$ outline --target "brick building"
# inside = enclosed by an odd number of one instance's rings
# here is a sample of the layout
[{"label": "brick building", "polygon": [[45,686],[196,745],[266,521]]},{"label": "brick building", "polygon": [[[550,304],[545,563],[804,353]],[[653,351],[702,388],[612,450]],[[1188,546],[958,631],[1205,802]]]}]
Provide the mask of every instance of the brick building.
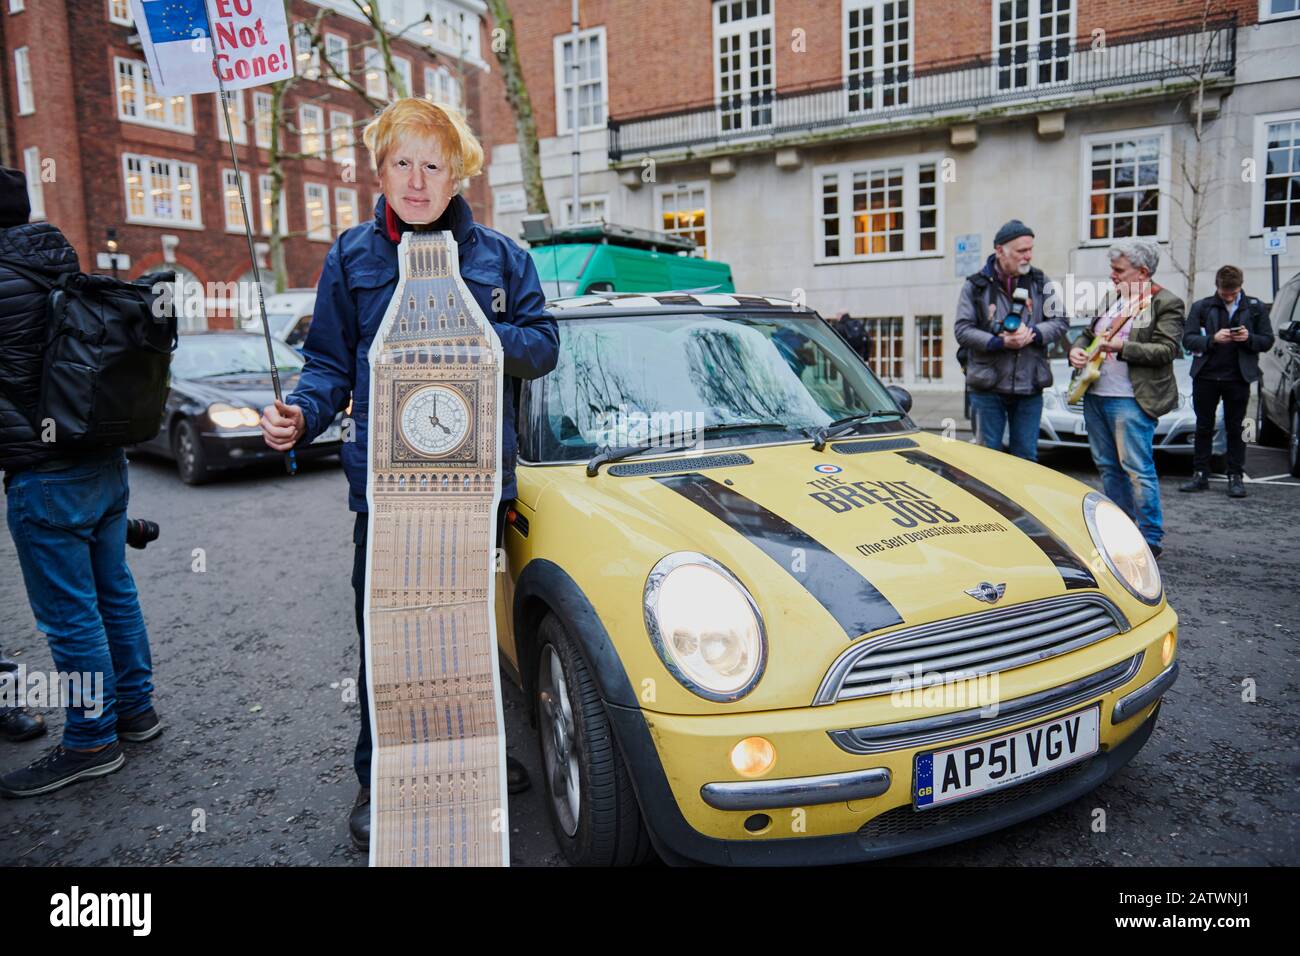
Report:
[{"label": "brick building", "polygon": [[[5,53],[0,161],[27,171],[35,218],[47,218],[66,232],[87,271],[109,272],[108,230],[115,230],[121,273],[132,276],[166,266],[203,289],[201,296],[186,289],[185,327],[231,327],[241,308],[232,293],[251,301],[252,271],[226,131],[216,93],[164,98],[154,93],[127,0],[0,0],[0,33]],[[295,29],[296,78],[285,93],[279,126],[286,175],[283,193],[285,259],[289,286],[314,286],[330,243],[340,230],[371,216],[379,190],[359,135],[364,122],[394,93],[376,54],[374,32],[349,0],[291,0],[286,5]],[[410,94],[458,104],[474,117],[486,68],[482,0],[381,0],[380,9],[393,40],[394,64]],[[236,146],[265,283],[269,271],[270,175],[271,87],[263,85],[231,94]],[[466,194],[478,215],[487,213],[487,187],[479,178]],[[323,56],[372,96],[370,100],[334,77]],[[319,48],[311,48],[312,25],[320,14]]]},{"label": "brick building", "polygon": [[[1181,294],[1209,295],[1214,270],[1226,261],[1244,267],[1250,292],[1272,298],[1264,227],[1300,231],[1300,8],[1300,0],[1210,0],[1174,0],[680,0],[656,4],[584,0],[575,39],[567,0],[510,0],[520,57],[536,116],[544,181],[553,220],[571,218],[572,95],[576,85],[580,126],[581,216],[691,235],[707,255],[730,262],[739,289],[798,297],[826,315],[845,310],[874,324],[877,372],[913,388],[952,389],[961,386],[951,323],[962,278],[981,265],[998,225],[1015,215],[1037,230],[1036,262],[1051,278],[1083,287],[1105,282],[1108,243],[1129,234],[1157,240],[1164,254],[1156,278]],[[525,210],[518,152],[508,113],[486,115],[495,226],[515,236]],[[1195,177],[1197,86],[1205,132],[1202,172]],[[1300,266],[1300,242],[1282,260],[1283,280]],[[1198,220],[1192,213],[1192,185],[1208,198]],[[484,100],[498,102],[496,75],[486,80]],[[1198,236],[1195,268],[1190,267],[1192,231]]]}]

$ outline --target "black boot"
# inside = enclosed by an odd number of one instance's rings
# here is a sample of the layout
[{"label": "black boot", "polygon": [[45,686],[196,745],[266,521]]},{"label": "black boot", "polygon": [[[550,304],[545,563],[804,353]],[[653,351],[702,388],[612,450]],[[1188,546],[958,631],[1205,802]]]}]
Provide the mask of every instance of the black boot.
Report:
[{"label": "black boot", "polygon": [[509,794],[515,794],[523,792],[529,789],[531,785],[530,779],[526,769],[520,761],[513,757],[507,756],[507,790]]},{"label": "black boot", "polygon": [[1247,493],[1244,484],[1243,476],[1239,474],[1231,474],[1227,476],[1228,492],[1228,496],[1234,498],[1242,498],[1247,497]]},{"label": "black boot", "polygon": [[43,716],[28,713],[24,708],[13,708],[0,708],[0,737],[11,742],[20,742],[35,738],[47,732]]},{"label": "black boot", "polygon": [[349,816],[349,829],[353,846],[360,851],[368,851],[370,836],[370,789],[366,787],[361,787]]},{"label": "black boot", "polygon": [[1182,484],[1179,488],[1179,492],[1196,492],[1208,490],[1209,486],[1209,477],[1208,473],[1201,471],[1195,471],[1189,481]]}]

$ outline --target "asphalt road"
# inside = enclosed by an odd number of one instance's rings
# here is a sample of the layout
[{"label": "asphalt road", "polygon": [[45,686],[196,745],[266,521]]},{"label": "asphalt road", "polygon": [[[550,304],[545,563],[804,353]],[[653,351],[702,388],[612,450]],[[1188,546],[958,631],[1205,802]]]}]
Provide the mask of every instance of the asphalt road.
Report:
[{"label": "asphalt road", "polygon": [[[357,787],[351,763],[358,705],[344,701],[358,662],[349,576],[352,549],[343,475],[335,462],[310,464],[292,481],[267,469],[194,489],[180,484],[169,463],[139,457],[131,463],[132,514],[159,521],[163,536],[142,552],[129,551],[151,637],[159,710],[168,727],[160,739],[130,748],[123,771],[45,797],[0,803],[0,865],[366,865],[348,843],[345,820]],[[1168,533],[1162,567],[1170,599],[1182,617],[1180,681],[1168,695],[1156,734],[1131,765],[1097,791],[1046,816],[976,840],[891,864],[1145,865],[1294,864],[1300,861],[1300,829],[1297,825],[1297,640],[1300,624],[1295,575],[1300,546],[1300,482],[1252,483],[1247,501],[1226,499],[1221,481],[1206,495],[1176,493],[1188,465],[1166,460],[1162,487]],[[518,689],[506,683],[507,748],[533,772],[534,788],[510,800],[511,855],[514,865],[562,865],[543,804],[538,751]],[[0,534],[0,647],[31,669],[52,670],[48,648],[29,611],[10,538]],[[18,745],[0,743],[0,769],[22,765],[42,753],[54,736]],[[1247,471],[1256,478],[1285,472],[1280,452],[1252,447]],[[1089,459],[1072,453],[1048,462],[1097,487]],[[1106,832],[1092,829],[1097,807],[1106,810]],[[61,729],[62,712],[47,712],[53,736]],[[1255,701],[1242,700],[1246,680],[1254,681]],[[207,570],[193,569],[200,548]]]}]

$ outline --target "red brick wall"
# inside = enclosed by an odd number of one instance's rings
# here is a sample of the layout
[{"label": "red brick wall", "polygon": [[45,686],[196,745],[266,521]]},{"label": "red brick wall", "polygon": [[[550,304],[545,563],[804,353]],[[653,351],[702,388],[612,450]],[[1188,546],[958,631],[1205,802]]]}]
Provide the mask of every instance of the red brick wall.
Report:
[{"label": "red brick wall", "polygon": [[[609,70],[609,112],[614,118],[708,102],[714,97],[712,11],[709,0],[678,0],[668,3],[642,3],[629,0],[583,0],[581,27],[606,26]],[[777,88],[840,82],[843,60],[842,3],[838,0],[773,0],[775,25],[773,38]],[[995,0],[912,0],[913,63],[917,66],[991,54]],[[562,0],[510,0],[520,55],[541,138],[555,135],[554,36],[569,32],[570,5]],[[1199,17],[1205,0],[1076,0],[1077,35],[1086,38],[1099,26],[1111,33],[1157,28],[1167,22]],[[484,128],[488,144],[515,142],[515,130],[498,75],[492,75],[483,92],[502,106],[491,113]],[[1257,0],[1212,0],[1216,12],[1237,12],[1239,25],[1255,22],[1258,10]],[[794,50],[796,28],[802,31],[803,53]]]}]

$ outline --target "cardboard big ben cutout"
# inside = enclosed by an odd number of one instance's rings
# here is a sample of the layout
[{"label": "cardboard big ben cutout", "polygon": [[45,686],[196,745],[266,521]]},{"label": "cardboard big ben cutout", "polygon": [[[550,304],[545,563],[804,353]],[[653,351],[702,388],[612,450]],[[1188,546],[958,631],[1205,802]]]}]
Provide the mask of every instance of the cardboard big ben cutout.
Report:
[{"label": "cardboard big ben cutout", "polygon": [[460,277],[457,245],[449,231],[405,233],[398,250],[401,277],[370,349],[369,517],[365,620],[367,671],[372,738],[370,865],[375,866],[491,866],[509,864],[503,720],[495,635],[493,577],[496,513],[500,498],[502,351],[496,332]]}]

